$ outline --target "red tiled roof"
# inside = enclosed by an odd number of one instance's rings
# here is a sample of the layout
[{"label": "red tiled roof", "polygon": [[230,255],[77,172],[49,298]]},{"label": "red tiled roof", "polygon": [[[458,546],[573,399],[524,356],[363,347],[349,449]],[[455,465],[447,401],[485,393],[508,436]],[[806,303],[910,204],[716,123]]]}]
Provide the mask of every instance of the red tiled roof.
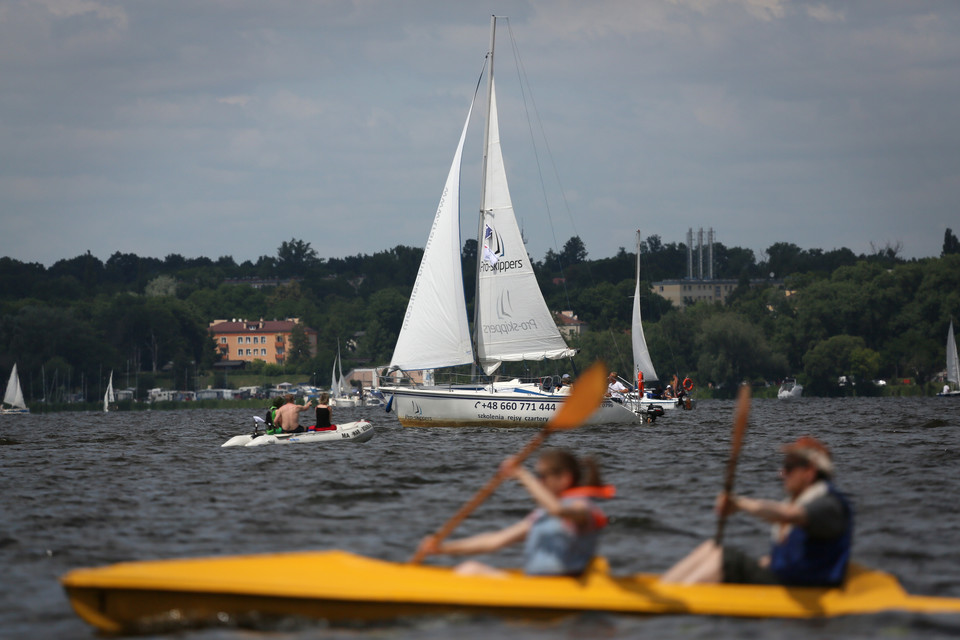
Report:
[{"label": "red tiled roof", "polygon": [[[243,322],[237,321],[220,322],[209,327],[209,331],[214,334],[231,333],[231,334],[247,332],[266,333],[277,333],[290,332],[298,323],[286,320],[269,320],[258,321],[247,321]],[[301,325],[306,333],[316,333],[316,331],[304,325]]]}]

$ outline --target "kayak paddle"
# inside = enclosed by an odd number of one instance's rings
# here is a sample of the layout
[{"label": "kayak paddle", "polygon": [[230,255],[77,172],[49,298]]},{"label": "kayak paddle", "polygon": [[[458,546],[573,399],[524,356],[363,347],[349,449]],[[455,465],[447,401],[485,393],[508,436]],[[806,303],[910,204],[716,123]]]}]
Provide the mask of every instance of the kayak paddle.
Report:
[{"label": "kayak paddle", "polygon": [[[750,410],[750,385],[742,385],[738,393],[738,400],[732,434],[732,441],[730,455],[727,465],[724,486],[724,495],[728,496],[732,493],[736,468],[746,429]],[[722,513],[718,516],[717,529],[714,541],[717,547],[721,546],[726,519],[726,515]]]},{"label": "kayak paddle", "polygon": [[[606,369],[602,362],[596,362],[575,381],[570,394],[562,403],[544,427],[514,458],[515,464],[520,464],[541,446],[551,432],[576,429],[598,408],[604,397],[607,388]],[[464,519],[493,493],[504,479],[499,472],[483,487],[448,521],[432,536],[438,544],[454,531]],[[409,562],[413,564],[419,564],[427,554],[419,549]]]}]

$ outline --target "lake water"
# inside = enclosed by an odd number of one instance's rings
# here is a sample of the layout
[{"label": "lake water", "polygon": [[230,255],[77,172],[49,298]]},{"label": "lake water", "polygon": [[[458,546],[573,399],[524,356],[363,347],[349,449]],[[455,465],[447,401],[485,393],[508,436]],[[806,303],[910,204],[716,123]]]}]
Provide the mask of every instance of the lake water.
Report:
[{"label": "lake water", "polygon": [[[0,561],[5,570],[0,586],[0,638],[95,638],[95,632],[74,615],[56,579],[70,569],[131,560],[335,548],[395,561],[408,559],[421,537],[435,530],[490,477],[503,457],[521,448],[535,433],[529,429],[405,429],[381,409],[334,409],[337,422],[366,416],[378,426],[371,442],[223,449],[218,445],[252,426],[250,410],[0,416]],[[778,445],[804,434],[817,435],[834,450],[838,486],[852,498],[857,514],[855,560],[896,574],[909,592],[960,597],[960,442],[960,401],[940,398],[755,400],[738,472],[737,491],[759,497],[780,498]],[[672,412],[650,427],[595,426],[553,435],[550,443],[594,455],[619,494],[604,506],[613,519],[601,546],[615,572],[661,572],[715,531],[711,508],[726,465],[734,402],[704,401],[692,412]],[[483,616],[440,616],[371,627],[331,628],[320,622],[280,621],[262,629],[201,629],[178,632],[177,638],[460,638],[637,637],[664,638],[955,637],[960,635],[960,617],[891,613],[822,621],[754,620],[684,616],[642,617],[592,614],[572,616],[550,623],[528,623]],[[522,488],[508,482],[465,522],[454,537],[510,524],[526,514],[532,503]],[[741,514],[727,523],[727,542],[762,553],[769,528]],[[519,549],[479,559],[505,567],[519,564]]]}]

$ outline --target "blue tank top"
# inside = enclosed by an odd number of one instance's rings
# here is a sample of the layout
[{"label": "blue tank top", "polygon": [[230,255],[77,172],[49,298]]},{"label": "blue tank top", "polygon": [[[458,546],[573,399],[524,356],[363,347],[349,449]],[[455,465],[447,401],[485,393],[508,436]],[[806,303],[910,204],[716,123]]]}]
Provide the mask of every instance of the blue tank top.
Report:
[{"label": "blue tank top", "polygon": [[[601,510],[587,499],[591,514],[586,524],[579,527],[573,522],[560,517],[552,516],[542,509],[537,509],[529,516],[533,522],[526,538],[524,555],[525,559],[524,572],[529,575],[578,575],[586,569],[596,552],[600,531],[605,525],[606,519]],[[586,500],[584,498],[563,498],[560,504],[567,505]]]},{"label": "blue tank top", "polygon": [[772,546],[770,569],[784,584],[802,586],[831,586],[841,584],[845,576],[852,549],[853,515],[852,508],[842,494],[828,483],[828,491],[840,501],[847,516],[847,528],[840,536],[833,538],[813,538],[801,527],[793,527],[785,539],[781,542]]}]

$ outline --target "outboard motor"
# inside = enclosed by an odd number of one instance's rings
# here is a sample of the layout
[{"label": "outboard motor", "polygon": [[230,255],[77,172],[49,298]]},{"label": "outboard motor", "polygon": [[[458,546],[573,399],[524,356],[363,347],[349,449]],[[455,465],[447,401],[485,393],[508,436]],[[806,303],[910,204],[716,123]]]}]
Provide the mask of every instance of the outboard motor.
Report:
[{"label": "outboard motor", "polygon": [[657,418],[664,415],[664,411],[663,407],[656,405],[651,405],[646,408],[645,412],[646,416],[646,422],[650,424],[654,423]]}]

